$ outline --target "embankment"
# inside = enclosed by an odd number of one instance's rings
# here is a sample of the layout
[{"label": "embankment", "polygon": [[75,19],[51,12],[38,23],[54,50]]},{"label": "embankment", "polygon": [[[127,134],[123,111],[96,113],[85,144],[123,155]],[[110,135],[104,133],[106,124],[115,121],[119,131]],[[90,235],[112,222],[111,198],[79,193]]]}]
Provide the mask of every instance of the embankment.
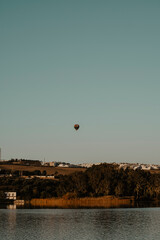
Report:
[{"label": "embankment", "polygon": [[118,197],[110,196],[104,196],[106,197],[90,198],[83,198],[69,199],[59,198],[39,199],[32,199],[29,203],[32,205],[30,206],[39,207],[44,207],[63,208],[97,208],[95,207],[104,208],[118,207],[127,206],[134,206],[134,197],[116,198]]}]

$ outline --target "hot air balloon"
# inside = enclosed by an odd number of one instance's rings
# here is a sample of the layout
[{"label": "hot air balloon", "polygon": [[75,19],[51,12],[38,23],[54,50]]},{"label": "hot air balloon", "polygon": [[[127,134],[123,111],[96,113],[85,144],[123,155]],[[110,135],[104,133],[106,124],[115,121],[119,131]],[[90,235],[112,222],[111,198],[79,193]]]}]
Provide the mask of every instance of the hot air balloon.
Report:
[{"label": "hot air balloon", "polygon": [[80,127],[79,124],[75,124],[74,127],[75,130],[77,131],[79,128]]}]

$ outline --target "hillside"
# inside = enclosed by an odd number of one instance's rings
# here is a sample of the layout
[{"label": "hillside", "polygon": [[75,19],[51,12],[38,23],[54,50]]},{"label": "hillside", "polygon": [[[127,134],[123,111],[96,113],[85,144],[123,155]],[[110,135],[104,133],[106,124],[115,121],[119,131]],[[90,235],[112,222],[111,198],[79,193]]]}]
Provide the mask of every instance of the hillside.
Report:
[{"label": "hillside", "polygon": [[[73,198],[95,197],[110,196],[122,197],[129,196],[134,196],[135,199],[145,200],[160,199],[160,174],[151,174],[149,171],[128,169],[120,169],[111,164],[103,164],[91,167],[86,170],[80,171],[79,170],[67,175],[60,175],[58,181],[48,179],[30,178],[25,179],[20,177],[0,177],[0,191],[17,191],[17,196],[21,199],[43,198],[64,197],[68,199]],[[68,174],[70,169],[67,168]],[[73,171],[78,169],[72,169]]]},{"label": "hillside", "polygon": [[79,172],[81,171],[83,172],[87,169],[85,168],[72,168],[58,167],[40,166],[25,166],[21,165],[7,164],[0,164],[0,169],[5,170],[11,171],[13,174],[15,171],[19,171],[20,173],[20,175],[24,175],[23,173],[28,171],[29,172],[40,171],[42,175],[45,171],[47,175],[67,175],[71,174],[75,172]]}]

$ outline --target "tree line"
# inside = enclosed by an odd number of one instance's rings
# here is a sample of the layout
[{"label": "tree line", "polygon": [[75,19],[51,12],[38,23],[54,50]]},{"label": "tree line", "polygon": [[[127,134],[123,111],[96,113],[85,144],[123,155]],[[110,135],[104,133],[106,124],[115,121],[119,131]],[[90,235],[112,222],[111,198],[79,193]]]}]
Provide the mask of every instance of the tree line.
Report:
[{"label": "tree line", "polygon": [[19,199],[45,198],[58,197],[74,198],[87,197],[98,197],[102,196],[113,195],[119,197],[130,196],[134,196],[138,200],[145,200],[160,199],[160,174],[152,174],[148,172],[142,170],[122,169],[118,169],[115,165],[109,164],[102,164],[97,166],[95,165],[88,169],[84,172],[76,172],[70,175],[59,175],[59,180],[41,179],[37,178],[29,179],[25,179],[18,177],[0,177],[0,192],[7,191],[16,191]]}]

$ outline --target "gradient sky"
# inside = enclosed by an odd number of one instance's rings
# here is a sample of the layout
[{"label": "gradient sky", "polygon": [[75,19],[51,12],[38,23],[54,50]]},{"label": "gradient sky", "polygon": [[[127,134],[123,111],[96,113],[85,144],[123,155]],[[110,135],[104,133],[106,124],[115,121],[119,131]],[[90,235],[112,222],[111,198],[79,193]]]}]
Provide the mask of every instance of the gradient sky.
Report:
[{"label": "gradient sky", "polygon": [[[132,162],[160,164],[160,0],[154,0],[68,0],[0,0],[0,146],[2,150],[2,159],[18,158],[35,159],[50,161],[63,161],[72,163],[97,162]],[[80,129],[76,132],[72,126],[76,123],[80,123]]]}]

